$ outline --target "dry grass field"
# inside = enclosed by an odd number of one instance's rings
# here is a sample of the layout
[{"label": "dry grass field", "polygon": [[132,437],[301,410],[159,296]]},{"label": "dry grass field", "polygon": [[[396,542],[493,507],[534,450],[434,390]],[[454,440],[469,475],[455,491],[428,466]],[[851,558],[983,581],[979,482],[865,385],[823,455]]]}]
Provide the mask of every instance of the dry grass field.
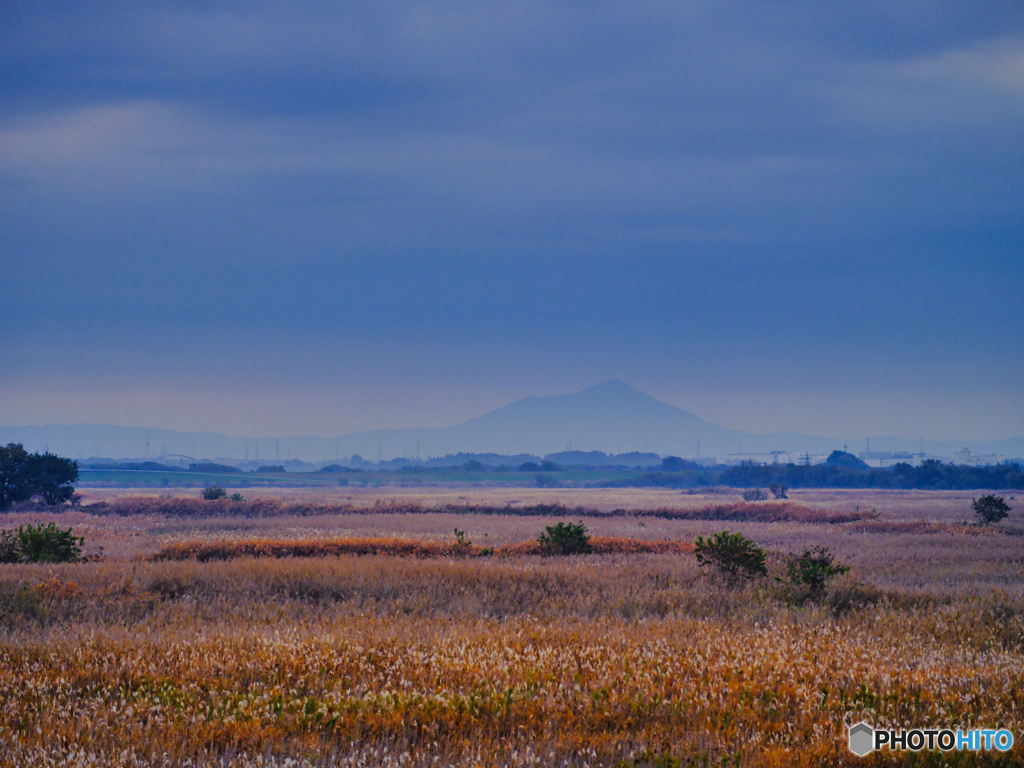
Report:
[{"label": "dry grass field", "polygon": [[[0,766],[514,766],[628,766],[1017,765],[1024,762],[1024,507],[1018,495],[1011,516],[994,531],[961,524],[970,517],[970,492],[793,491],[794,510],[821,511],[802,520],[847,515],[851,522],[680,519],[612,511],[698,510],[737,502],[737,494],[687,494],[676,491],[480,490],[372,494],[341,490],[332,496],[290,490],[258,495],[291,505],[349,505],[359,512],[198,517],[164,515],[134,498],[119,501],[149,512],[135,515],[17,511],[0,518],[0,528],[54,520],[85,536],[89,562],[60,565],[0,565]],[[1017,741],[1011,752],[885,753],[858,759],[846,749],[846,725],[864,719],[882,727],[1009,728]],[[727,528],[745,534],[767,550],[770,576],[732,590],[689,553],[694,538]],[[646,553],[606,548],[603,554],[544,558],[521,546],[561,519],[583,520],[595,536],[671,543],[679,551]],[[784,582],[786,553],[826,545],[850,568],[818,602],[804,599]],[[472,514],[470,507],[513,507],[543,503],[593,509],[587,516]],[[403,541],[402,547],[355,555],[337,543],[380,538]],[[209,559],[153,559],[153,554],[203,545],[223,554]],[[466,557],[453,547],[455,527],[493,555]],[[86,502],[117,502],[126,492],[88,491]],[[394,512],[403,505],[449,509],[443,512]]]}]

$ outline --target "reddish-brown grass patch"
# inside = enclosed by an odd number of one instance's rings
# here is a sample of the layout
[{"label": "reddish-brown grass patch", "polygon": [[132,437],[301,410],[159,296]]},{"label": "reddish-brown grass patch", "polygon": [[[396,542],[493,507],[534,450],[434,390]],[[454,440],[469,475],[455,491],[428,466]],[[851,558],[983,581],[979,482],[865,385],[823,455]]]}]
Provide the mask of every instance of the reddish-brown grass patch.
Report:
[{"label": "reddish-brown grass patch", "polygon": [[[150,556],[149,560],[197,560],[201,562],[248,557],[282,558],[295,557],[326,557],[346,555],[384,555],[419,558],[546,555],[543,547],[536,541],[508,545],[494,549],[484,548],[477,545],[395,538],[345,538],[340,539],[306,540],[257,539],[249,540],[187,541],[166,545]],[[621,537],[591,537],[591,545],[595,554],[672,553],[687,553],[695,551],[692,543],[676,541],[652,541]]]}]

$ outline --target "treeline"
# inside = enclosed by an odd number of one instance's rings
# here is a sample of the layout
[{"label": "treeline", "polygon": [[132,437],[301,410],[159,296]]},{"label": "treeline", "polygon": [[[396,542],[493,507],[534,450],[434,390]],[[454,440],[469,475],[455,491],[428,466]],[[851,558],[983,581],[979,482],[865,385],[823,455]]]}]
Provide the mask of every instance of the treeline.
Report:
[{"label": "treeline", "polygon": [[943,463],[937,460],[927,460],[917,467],[902,462],[890,468],[854,468],[834,462],[811,466],[785,465],[752,466],[744,465],[728,468],[722,475],[721,484],[739,487],[766,486],[775,483],[791,487],[956,490],[983,489],[1009,489],[1024,488],[1024,473],[1020,464],[1010,463],[980,467]]},{"label": "treeline", "polygon": [[[199,473],[240,473],[242,470],[235,466],[211,462],[192,463],[185,467],[164,464],[151,461],[141,462],[93,462],[86,464],[83,468],[95,470],[140,471],[180,472]],[[285,472],[284,467],[260,467],[259,471],[276,471]]]},{"label": "treeline", "polygon": [[1024,470],[1018,462],[979,467],[944,463],[937,460],[927,460],[917,467],[903,462],[888,468],[870,468],[850,455],[837,451],[825,463],[816,465],[770,464],[766,465],[747,462],[737,466],[704,468],[681,460],[674,471],[650,472],[635,478],[613,479],[603,484],[609,487],[654,487],[695,488],[715,485],[739,488],[766,487],[774,485],[796,488],[860,488],[937,490],[1024,489]]}]

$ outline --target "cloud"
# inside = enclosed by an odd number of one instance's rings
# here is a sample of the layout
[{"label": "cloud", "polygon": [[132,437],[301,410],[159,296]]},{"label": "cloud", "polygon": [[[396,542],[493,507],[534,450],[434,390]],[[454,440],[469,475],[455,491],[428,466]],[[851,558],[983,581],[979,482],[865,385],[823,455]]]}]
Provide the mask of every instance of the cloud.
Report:
[{"label": "cloud", "polygon": [[[842,46],[835,38],[840,28],[862,44],[880,29],[868,14],[844,7],[828,15],[761,3],[636,4],[629,12],[605,4],[582,10],[561,4],[532,2],[488,5],[391,3],[338,10],[323,6],[216,6],[188,9],[155,6],[106,29],[96,22],[104,13],[70,15],[64,29],[87,19],[80,35],[56,35],[67,50],[58,53],[50,37],[16,45],[14,55],[30,74],[23,78],[45,104],[23,104],[15,97],[0,143],[7,178],[47,182],[87,193],[130,186],[306,200],[391,206],[397,215],[422,220],[496,218],[498,228],[524,216],[541,226],[562,216],[622,221],[728,217],[733,231],[765,235],[765,222],[777,218],[787,229],[824,217],[831,227],[843,225],[843,210],[871,210],[877,188],[900,188],[900,178],[934,172],[936,143],[950,151],[963,137],[965,119],[991,139],[1009,107],[977,95],[978,80],[1014,83],[1006,64],[1019,61],[1019,44],[977,38],[985,25],[961,23],[963,39],[946,40],[957,17],[945,4],[921,3],[881,16],[906,32],[903,56],[889,48]],[[79,87],[73,97],[30,76],[51,55]],[[929,46],[908,33],[923,19],[933,22]],[[83,49],[98,42],[105,55],[89,57]],[[993,152],[1006,151],[1009,128]],[[722,228],[711,222],[703,237]]]}]

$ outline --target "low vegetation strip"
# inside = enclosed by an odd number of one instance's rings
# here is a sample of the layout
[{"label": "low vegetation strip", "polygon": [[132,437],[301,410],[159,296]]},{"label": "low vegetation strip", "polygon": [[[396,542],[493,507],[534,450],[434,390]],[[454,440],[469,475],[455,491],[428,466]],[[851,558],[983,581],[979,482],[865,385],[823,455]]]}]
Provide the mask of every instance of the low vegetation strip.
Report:
[{"label": "low vegetation strip", "polygon": [[874,520],[864,520],[851,525],[850,530],[858,532],[888,534],[948,534],[958,536],[1024,536],[1024,530],[1017,528],[999,528],[987,527],[966,523],[961,524],[934,522],[923,520],[893,521]]},{"label": "low vegetation strip", "polygon": [[303,517],[333,515],[400,514],[432,514],[436,513],[561,518],[578,519],[584,517],[646,517],[668,519],[767,522],[795,522],[837,524],[877,519],[875,511],[840,512],[815,508],[788,501],[752,503],[742,502],[707,505],[696,509],[664,508],[651,510],[617,509],[610,512],[579,506],[572,507],[560,504],[512,505],[446,505],[426,506],[421,504],[393,502],[362,506],[347,504],[286,503],[272,499],[237,500],[223,499],[208,501],[194,497],[126,497],[87,506],[84,510],[93,514],[126,516],[153,515],[188,518],[230,517],[253,518],[288,516]]},{"label": "low vegetation strip", "polygon": [[151,560],[197,560],[201,562],[247,557],[283,558],[288,557],[324,557],[350,554],[361,555],[390,555],[412,557],[479,556],[480,547],[439,542],[421,541],[396,538],[348,538],[324,540],[284,540],[264,539],[242,540],[191,541],[173,543],[162,548],[151,556]]},{"label": "low vegetation strip", "polygon": [[[694,549],[693,543],[670,540],[646,540],[623,537],[611,537],[593,536],[588,539],[592,554],[648,554],[671,553],[692,553]],[[507,545],[496,550],[495,554],[507,556],[538,555],[548,554],[547,550],[538,541],[533,541]]]},{"label": "low vegetation strip", "polygon": [[[695,509],[674,509],[668,508],[631,512],[637,516],[683,520],[729,521],[744,522],[791,522],[837,524],[877,519],[878,515],[874,510],[844,513],[810,507],[792,502],[777,502],[714,504]],[[615,514],[625,513],[625,510],[616,510]]]},{"label": "low vegetation strip", "polygon": [[[384,555],[419,558],[542,555],[547,553],[538,542],[523,542],[493,549],[470,544],[391,538],[347,538],[341,539],[305,540],[256,539],[248,540],[185,541],[167,545],[150,556],[151,561],[172,560],[196,560],[202,562],[248,557],[277,558],[307,558],[349,555]],[[693,551],[693,545],[687,542],[662,540],[654,541],[617,537],[591,537],[590,544],[595,554],[668,553],[687,553]]]}]

